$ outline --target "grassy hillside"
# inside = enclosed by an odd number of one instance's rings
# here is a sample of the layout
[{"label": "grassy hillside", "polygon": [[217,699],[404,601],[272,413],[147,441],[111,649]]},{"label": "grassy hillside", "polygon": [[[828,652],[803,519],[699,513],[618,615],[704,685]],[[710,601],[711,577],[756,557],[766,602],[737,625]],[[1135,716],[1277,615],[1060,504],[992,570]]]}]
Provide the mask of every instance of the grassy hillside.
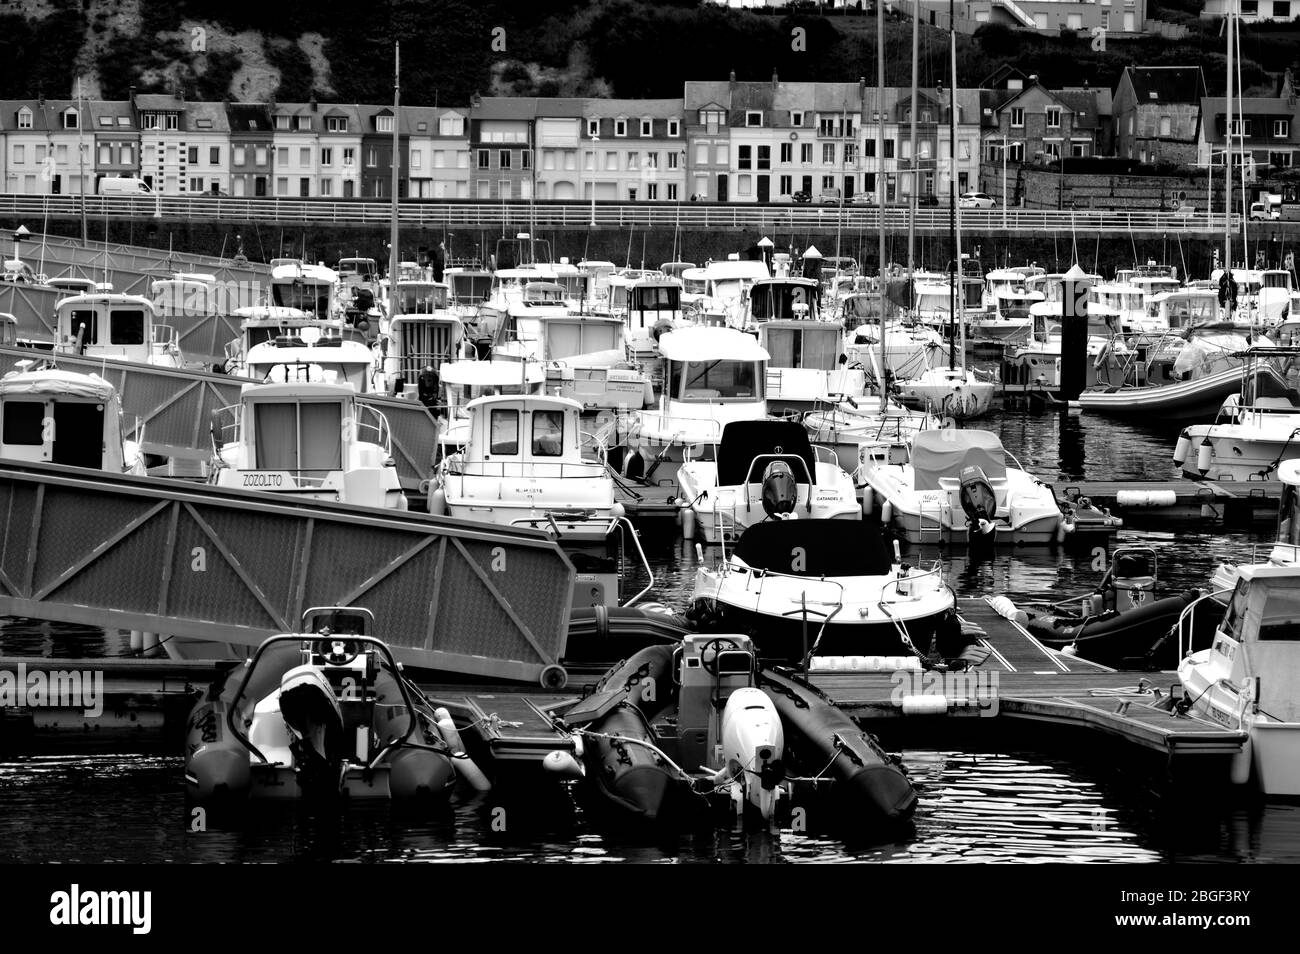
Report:
[{"label": "grassy hillside", "polygon": [[[21,0],[19,13],[0,15],[0,95],[67,97],[80,75],[90,96],[123,97],[132,84],[142,91],[183,91],[187,97],[300,100],[312,95],[354,101],[386,101],[392,94],[392,41],[402,41],[404,100],[414,103],[465,103],[473,92],[548,95],[678,96],[684,79],[723,79],[731,69],[742,79],[767,79],[774,69],[786,80],[850,81],[876,75],[874,17],[856,13],[819,17],[815,10],[758,14],[684,0],[382,0],[347,8],[290,0],[275,4],[247,0]],[[1046,38],[987,25],[974,37],[959,37],[959,74],[964,85],[977,82],[1005,60],[1053,85],[1112,85],[1126,64],[1201,63],[1211,90],[1222,89],[1225,63],[1216,24],[1200,22],[1182,0],[1164,0],[1159,16],[1188,24],[1193,33],[1178,44],[1151,38],[1111,41],[1105,54],[1092,51],[1087,37]],[[1300,32],[1290,26],[1243,31],[1243,77],[1248,88],[1269,83],[1268,73],[1300,65]],[[887,24],[886,83],[903,86],[911,80],[910,21],[891,17]],[[923,26],[920,62],[921,83],[931,86],[947,77],[947,35]],[[804,30],[802,50],[793,38]]]}]

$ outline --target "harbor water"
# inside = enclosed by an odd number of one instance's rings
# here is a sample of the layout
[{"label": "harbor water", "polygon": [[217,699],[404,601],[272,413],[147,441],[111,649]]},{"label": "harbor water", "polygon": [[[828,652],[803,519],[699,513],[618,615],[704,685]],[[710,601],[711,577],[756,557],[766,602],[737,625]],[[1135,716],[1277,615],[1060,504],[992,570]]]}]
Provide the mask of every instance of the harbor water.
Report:
[{"label": "harbor water", "polygon": [[[384,807],[354,806],[342,811],[270,806],[196,830],[184,795],[180,750],[101,754],[71,748],[24,755],[0,752],[0,861],[129,862],[172,861],[494,861],[646,862],[969,861],[1300,861],[1300,804],[1243,799],[1176,799],[1130,765],[1079,751],[1077,740],[1054,745],[1050,736],[1030,746],[989,733],[959,745],[902,746],[902,757],[921,793],[913,830],[886,844],[849,844],[829,833],[720,834],[653,840],[601,829],[563,792],[545,805],[501,805],[459,794],[435,817],[405,818]],[[1082,479],[1163,479],[1175,476],[1170,454],[1178,432],[1088,417],[998,411],[986,424],[1029,472],[1060,487]],[[1006,594],[1019,603],[1055,601],[1090,589],[1100,577],[1096,553],[1021,550],[978,562],[936,550],[908,555],[944,559],[947,577],[959,596]],[[1272,537],[1270,531],[1202,532],[1193,527],[1157,533],[1124,529],[1117,542],[1152,543],[1159,551],[1161,587],[1172,590],[1205,585],[1216,562],[1247,559]],[[8,620],[0,630],[0,653],[68,657],[117,655],[128,652],[126,641],[113,633],[28,620]],[[657,579],[649,598],[682,609],[689,596],[697,559],[693,548],[665,534],[646,533],[645,544]]]}]

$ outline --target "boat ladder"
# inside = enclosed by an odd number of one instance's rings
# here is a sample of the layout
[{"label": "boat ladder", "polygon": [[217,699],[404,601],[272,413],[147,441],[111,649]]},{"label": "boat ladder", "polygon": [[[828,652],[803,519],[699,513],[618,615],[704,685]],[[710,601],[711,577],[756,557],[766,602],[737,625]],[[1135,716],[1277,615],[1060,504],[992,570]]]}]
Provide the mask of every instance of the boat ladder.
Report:
[{"label": "boat ladder", "polygon": [[[918,543],[923,542],[927,534],[932,535],[937,542],[942,542],[944,534],[944,515],[947,508],[946,500],[942,499],[935,501],[933,506],[927,506],[927,501],[922,498],[918,511],[918,518],[917,539]],[[935,525],[928,529],[925,522],[927,516],[932,516]]]}]

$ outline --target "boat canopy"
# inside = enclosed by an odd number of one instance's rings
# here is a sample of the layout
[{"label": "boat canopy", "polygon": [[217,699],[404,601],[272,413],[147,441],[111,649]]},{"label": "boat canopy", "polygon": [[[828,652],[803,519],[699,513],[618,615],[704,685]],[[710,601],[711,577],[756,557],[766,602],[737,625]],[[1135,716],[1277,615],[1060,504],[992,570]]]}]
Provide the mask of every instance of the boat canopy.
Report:
[{"label": "boat canopy", "polygon": [[97,375],[75,373],[53,368],[47,368],[42,370],[23,372],[10,372],[0,379],[0,396],[8,397],[19,396],[64,396],[106,402],[114,398],[115,390],[112,384]]},{"label": "boat canopy", "polygon": [[660,355],[666,360],[683,362],[690,361],[696,362],[721,360],[746,362],[769,361],[769,353],[758,344],[753,336],[732,328],[718,327],[693,327],[665,333],[659,340]]},{"label": "boat canopy", "polygon": [[892,571],[891,555],[879,527],[859,521],[820,519],[764,521],[746,528],[735,546],[734,555],[751,568],[807,577],[886,576]]},{"label": "boat canopy", "polygon": [[518,385],[526,380],[530,384],[537,384],[544,380],[545,372],[541,363],[501,360],[468,360],[444,363],[439,372],[441,382],[446,385],[458,385],[472,387],[505,387]]},{"label": "boat canopy", "polygon": [[[724,426],[717,452],[717,478],[719,486],[734,486],[749,482],[751,465],[756,457],[770,455],[801,459],[810,478],[816,473],[814,454],[805,429],[800,422],[785,420],[731,421]],[[795,471],[796,480],[801,476]]]},{"label": "boat canopy", "polygon": [[940,478],[958,478],[963,468],[970,466],[979,466],[988,478],[1006,478],[1005,452],[998,437],[989,431],[945,429],[919,431],[913,440],[911,459],[914,472],[914,489],[918,491],[940,489]]}]

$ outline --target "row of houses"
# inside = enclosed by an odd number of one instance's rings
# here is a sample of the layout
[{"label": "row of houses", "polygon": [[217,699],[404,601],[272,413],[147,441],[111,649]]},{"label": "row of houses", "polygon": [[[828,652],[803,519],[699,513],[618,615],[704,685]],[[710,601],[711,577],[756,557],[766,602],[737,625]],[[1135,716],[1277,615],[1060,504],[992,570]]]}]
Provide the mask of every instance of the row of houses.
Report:
[{"label": "row of houses", "polygon": [[[390,195],[396,135],[399,195],[416,198],[671,201],[691,199],[764,203],[834,189],[846,198],[883,189],[887,199],[979,189],[980,159],[1018,163],[1052,162],[1059,157],[1117,156],[1145,163],[1203,164],[1222,159],[1226,137],[1225,100],[1208,96],[1200,67],[1129,67],[1114,91],[1083,86],[1051,89],[1010,67],[1002,67],[974,89],[957,89],[955,99],[949,88],[876,88],[865,83],[805,83],[736,81],[688,81],[677,99],[623,100],[592,98],[475,97],[467,107],[388,106],[305,103],[187,102],[179,96],[133,93],[127,101],[0,101],[0,171],[6,192],[35,194],[96,192],[104,176],[139,176],[161,195],[381,198]],[[1233,124],[1238,147],[1259,163],[1291,168],[1300,158],[1300,117],[1289,73],[1274,97],[1246,97]]]}]

